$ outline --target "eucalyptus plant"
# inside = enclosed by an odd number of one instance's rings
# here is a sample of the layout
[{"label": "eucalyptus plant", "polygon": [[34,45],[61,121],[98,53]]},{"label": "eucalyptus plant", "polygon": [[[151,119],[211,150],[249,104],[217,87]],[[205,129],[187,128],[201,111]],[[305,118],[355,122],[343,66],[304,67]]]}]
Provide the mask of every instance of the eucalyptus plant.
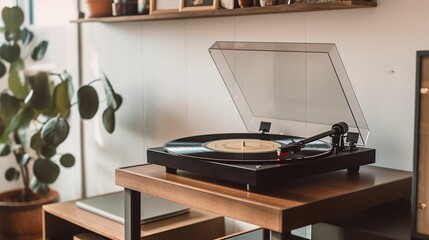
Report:
[{"label": "eucalyptus plant", "polygon": [[111,84],[105,75],[79,88],[75,98],[70,74],[65,71],[61,73],[55,73],[44,71],[29,72],[27,66],[33,64],[43,59],[49,44],[46,40],[34,44],[34,33],[23,26],[24,14],[20,7],[5,7],[2,11],[2,17],[4,25],[0,30],[4,35],[4,41],[0,47],[0,81],[7,81],[7,86],[0,94],[0,156],[6,156],[12,154],[16,160],[17,166],[8,168],[5,172],[5,178],[9,181],[22,179],[23,185],[23,192],[20,201],[27,201],[32,191],[37,194],[47,194],[49,190],[49,184],[55,182],[60,172],[60,166],[68,168],[76,164],[73,154],[57,152],[57,148],[67,139],[70,129],[68,118],[72,107],[77,105],[81,119],[92,119],[98,111],[100,103],[99,95],[93,86],[97,81],[103,85],[106,107],[102,115],[103,124],[108,133],[113,133],[115,126],[115,114],[122,102],[122,97],[115,92]]}]

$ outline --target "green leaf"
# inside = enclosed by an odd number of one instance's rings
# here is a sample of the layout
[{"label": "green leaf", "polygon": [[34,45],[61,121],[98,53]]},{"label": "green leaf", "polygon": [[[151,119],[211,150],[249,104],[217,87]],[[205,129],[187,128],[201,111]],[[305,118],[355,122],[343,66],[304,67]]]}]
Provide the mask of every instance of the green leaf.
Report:
[{"label": "green leaf", "polygon": [[9,41],[16,42],[20,40],[22,36],[22,32],[23,31],[19,30],[15,32],[5,31],[5,37],[6,41]]},{"label": "green leaf", "polygon": [[5,130],[4,134],[2,135],[6,135],[18,129],[18,128],[27,126],[31,120],[33,116],[33,109],[30,107],[26,107],[25,109],[21,110],[18,114],[14,116],[10,123]]},{"label": "green leaf", "polygon": [[6,31],[12,32],[16,32],[19,31],[21,25],[23,24],[24,20],[24,14],[21,8],[15,6],[10,8],[8,7],[3,8],[2,12],[2,16],[4,23]]},{"label": "green leaf", "polygon": [[117,108],[116,106],[115,111],[122,105],[123,99],[121,95],[117,94],[116,93],[115,97],[117,104]]},{"label": "green leaf", "polygon": [[8,144],[0,144],[0,156],[5,156],[9,155],[11,151],[10,149],[10,145]]},{"label": "green leaf", "polygon": [[30,146],[36,153],[39,157],[41,154],[41,150],[43,146],[43,142],[41,138],[41,132],[39,131],[32,136],[30,142]]},{"label": "green leaf", "polygon": [[38,72],[37,74],[32,76],[28,77],[28,80],[31,86],[31,90],[30,93],[25,100],[25,103],[30,103],[33,107],[35,109],[43,112],[44,111],[48,109],[51,105],[52,100],[51,95],[50,89],[49,78],[48,74],[45,72]]},{"label": "green leaf", "polygon": [[30,188],[32,191],[33,192],[40,195],[44,195],[48,194],[50,190],[48,185],[47,184],[40,181],[35,177],[33,177],[30,182]]},{"label": "green leaf", "polygon": [[103,124],[105,128],[108,133],[112,133],[114,131],[115,127],[115,111],[110,105],[103,113],[103,117],[102,115],[103,120]]},{"label": "green leaf", "polygon": [[7,181],[15,181],[19,179],[20,173],[19,171],[12,167],[8,169],[7,169],[5,173],[5,177]]},{"label": "green leaf", "polygon": [[68,84],[68,95],[70,99],[74,94],[74,89],[72,81],[72,77],[65,69],[60,75],[60,77],[63,82],[67,82]]},{"label": "green leaf", "polygon": [[106,75],[103,74],[103,78],[102,78],[104,85],[105,94],[107,98],[107,104],[108,106],[114,108],[112,109],[116,109],[118,108],[118,104],[116,100],[116,94],[111,84]]},{"label": "green leaf", "polygon": [[81,87],[78,91],[77,95],[78,99],[78,105],[80,116],[84,119],[91,119],[96,113],[98,109],[99,104],[98,95],[96,91],[93,87],[86,85]]},{"label": "green leaf", "polygon": [[49,146],[47,145],[43,145],[41,149],[41,152],[42,156],[46,157],[47,158],[52,158],[56,153],[56,147]]},{"label": "green leaf", "polygon": [[25,153],[24,148],[22,145],[26,143],[25,138],[26,140],[27,134],[27,130],[26,126],[28,125],[24,125],[24,126],[19,128],[13,132],[13,140],[15,144],[14,149],[14,153],[18,148],[21,152]]},{"label": "green leaf", "polygon": [[12,70],[12,68],[9,74],[9,78],[8,85],[9,83],[9,88],[18,99],[25,99],[30,92],[30,86],[22,70]]},{"label": "green leaf", "polygon": [[20,54],[21,50],[18,44],[8,45],[10,44],[2,44],[4,45],[0,46],[0,57],[10,63],[14,62],[16,60],[20,57]]},{"label": "green leaf", "polygon": [[60,113],[63,116],[67,116],[69,112],[70,106],[70,100],[69,91],[68,89],[69,85],[68,81],[64,81],[60,83],[54,88],[54,102],[56,111]]},{"label": "green leaf", "polygon": [[34,36],[34,34],[26,28],[25,27],[22,31],[22,33],[21,40],[24,45],[28,45],[32,40]]},{"label": "green leaf", "polygon": [[16,97],[12,96],[7,93],[4,93],[0,95],[0,116],[4,121],[5,123],[9,123],[15,114],[19,111],[20,107],[20,102]]},{"label": "green leaf", "polygon": [[41,182],[45,183],[46,184],[50,184],[54,182],[57,178],[59,174],[60,170],[59,166],[50,160],[49,159],[45,159],[39,158],[34,162],[33,169],[34,176]]},{"label": "green leaf", "polygon": [[57,117],[59,118],[52,118],[47,121],[42,127],[41,132],[41,137],[43,142],[47,145],[52,147],[56,147],[64,141],[67,137],[69,133],[69,125],[67,121],[63,118],[61,117]]},{"label": "green leaf", "polygon": [[4,134],[6,129],[6,125],[0,117],[0,143],[5,143],[5,144],[9,142],[9,136],[6,134]]},{"label": "green leaf", "polygon": [[35,47],[31,55],[32,59],[35,61],[41,60],[44,56],[47,50],[48,44],[48,42],[46,41],[42,41]]},{"label": "green leaf", "polygon": [[6,67],[3,62],[0,61],[0,78],[4,76],[5,75],[7,70]]},{"label": "green leaf", "polygon": [[5,135],[6,127],[2,122],[1,120],[0,123],[0,143],[8,144],[9,142],[9,136],[10,135],[6,134]]},{"label": "green leaf", "polygon": [[25,65],[24,61],[20,58],[17,59],[13,62],[11,63],[10,68],[10,72],[13,71],[20,71],[25,69]]},{"label": "green leaf", "polygon": [[75,162],[75,159],[73,155],[71,154],[64,154],[60,159],[60,161],[61,165],[68,168],[74,166]]}]

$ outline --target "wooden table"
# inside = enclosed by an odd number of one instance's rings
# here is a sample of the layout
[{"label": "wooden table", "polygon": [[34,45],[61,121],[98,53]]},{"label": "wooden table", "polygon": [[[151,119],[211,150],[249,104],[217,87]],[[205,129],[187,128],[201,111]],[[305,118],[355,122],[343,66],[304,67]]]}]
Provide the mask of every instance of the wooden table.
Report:
[{"label": "wooden table", "polygon": [[271,231],[271,239],[289,239],[290,231],[297,228],[327,220],[340,215],[347,214],[405,197],[410,196],[412,180],[410,172],[371,166],[362,166],[359,173],[349,173],[345,170],[337,171],[294,181],[286,183],[285,186],[265,193],[253,193],[239,188],[208,181],[191,174],[179,171],[177,175],[164,172],[166,168],[155,165],[141,165],[116,169],[116,184],[125,188],[126,194],[126,205],[125,240],[135,240],[139,239],[140,228],[138,215],[140,206],[140,192],[170,200],[190,206],[260,226]]}]

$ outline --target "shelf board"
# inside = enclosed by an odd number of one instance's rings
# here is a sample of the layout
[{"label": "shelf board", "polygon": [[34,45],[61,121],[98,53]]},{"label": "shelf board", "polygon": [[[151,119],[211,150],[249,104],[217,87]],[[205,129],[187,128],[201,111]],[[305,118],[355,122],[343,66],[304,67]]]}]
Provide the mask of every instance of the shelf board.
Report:
[{"label": "shelf board", "polygon": [[208,10],[200,11],[191,11],[172,13],[168,13],[148,15],[139,15],[121,16],[111,17],[89,18],[85,18],[71,21],[75,23],[98,22],[108,23],[119,22],[146,21],[180,19],[200,18],[219,17],[233,16],[266,14],[295,12],[318,11],[329,10],[348,9],[363,8],[376,7],[378,2],[372,1],[363,1],[349,0],[347,1],[324,2],[316,3],[290,4],[261,7],[238,8],[230,10],[228,9]]}]

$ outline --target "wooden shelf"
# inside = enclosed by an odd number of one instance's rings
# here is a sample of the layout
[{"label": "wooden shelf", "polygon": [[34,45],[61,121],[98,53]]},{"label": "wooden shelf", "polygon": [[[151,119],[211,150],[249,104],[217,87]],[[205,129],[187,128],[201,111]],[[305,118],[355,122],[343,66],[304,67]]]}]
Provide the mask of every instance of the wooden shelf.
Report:
[{"label": "wooden shelf", "polygon": [[180,19],[199,18],[219,17],[264,14],[285,13],[296,12],[317,11],[330,10],[363,8],[376,7],[377,3],[376,1],[350,0],[344,1],[326,2],[316,3],[294,4],[290,4],[261,7],[239,8],[230,10],[226,9],[198,11],[192,11],[173,13],[146,15],[119,16],[115,17],[87,18],[71,21],[76,23],[95,22],[111,23],[116,22],[146,21]]},{"label": "wooden shelf", "polygon": [[[77,207],[75,201],[67,202],[52,204],[43,206],[44,231],[44,235],[43,239],[49,239],[53,240],[62,239],[72,239],[74,235],[82,233],[93,233],[109,239],[124,240],[124,225],[105,218],[81,209]],[[181,236],[185,239],[191,240],[198,240],[205,239],[207,240],[224,236],[224,218],[218,215],[194,209],[191,209],[189,213],[141,225],[141,232],[140,230],[141,239],[148,240],[152,240],[173,239],[177,236]]]}]

